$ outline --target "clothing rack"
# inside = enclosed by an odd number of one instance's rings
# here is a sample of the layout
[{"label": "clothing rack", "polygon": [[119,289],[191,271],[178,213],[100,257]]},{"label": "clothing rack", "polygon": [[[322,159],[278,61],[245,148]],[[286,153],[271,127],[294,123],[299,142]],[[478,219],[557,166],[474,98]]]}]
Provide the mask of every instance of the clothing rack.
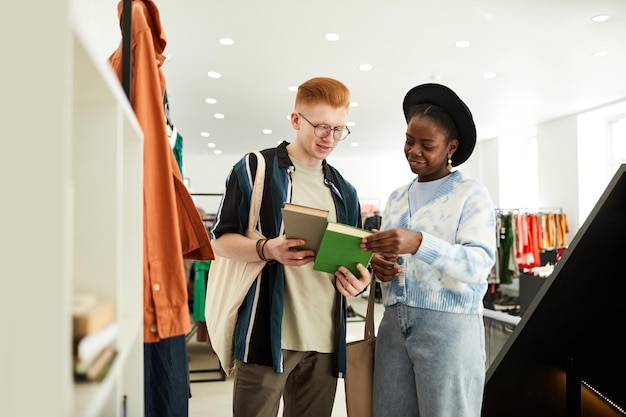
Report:
[{"label": "clothing rack", "polygon": [[[205,212],[206,217],[203,219],[206,226],[209,227],[211,226],[220,203],[223,193],[211,193],[191,192],[190,194],[194,200],[196,206],[201,207]],[[219,199],[212,199],[211,197],[215,197]]]},{"label": "clothing rack", "polygon": [[499,207],[495,209],[497,213],[545,213],[550,212],[563,213],[563,209],[560,207],[540,207],[532,208],[528,207],[508,208],[501,208]]},{"label": "clothing rack", "polygon": [[[190,369],[190,383],[214,382],[219,381],[226,381],[226,375],[218,359],[217,367],[213,368],[199,369]],[[194,320],[192,324],[192,331],[186,336],[187,343],[189,343],[193,337],[198,331],[198,321]],[[222,197],[224,193],[189,193],[193,197]],[[214,219],[215,215],[214,213],[206,213],[202,220],[205,224],[208,228]],[[197,377],[197,374],[216,374],[216,377],[201,378]],[[197,278],[202,279],[196,276],[195,264],[189,272],[194,274],[194,280]],[[194,307],[196,301],[194,299]],[[208,277],[201,277],[206,279]]]},{"label": "clothing rack", "polygon": [[[566,234],[568,233],[567,217],[561,207],[519,207],[517,208],[496,208],[496,233],[498,241],[498,251],[495,265],[488,279],[490,285],[505,284],[512,284],[514,278],[519,278],[521,273],[543,265],[546,257],[545,253],[556,254],[558,259],[567,246]],[[495,287],[491,286],[490,294],[495,293]]]},{"label": "clothing rack", "polygon": [[[189,383],[215,382],[226,381],[226,375],[218,359],[217,368],[195,369],[189,369],[190,377]],[[189,343],[193,336],[197,333],[198,329],[198,325],[196,321],[193,321],[191,332],[187,334],[186,338],[186,342]],[[217,374],[217,377],[205,378],[193,378],[190,376],[195,374]]]},{"label": "clothing rack", "polygon": [[219,196],[219,197],[223,196],[223,193],[190,193],[191,196]]},{"label": "clothing rack", "polygon": [[122,19],[122,59],[121,82],[124,91],[129,101],[131,100],[131,88],[132,66],[132,0],[123,0]]},{"label": "clothing rack", "polygon": [[[194,283],[194,299],[192,315],[193,321],[191,331],[187,334],[186,339],[187,345],[191,341],[194,335],[198,334],[199,328],[199,322],[205,322],[197,317],[204,314],[204,300],[201,301],[196,298],[199,292],[205,295],[206,287],[206,282],[208,275],[208,271],[207,267],[210,268],[210,261],[195,261],[191,269],[189,278],[193,277]],[[226,381],[226,375],[218,358],[216,368],[189,369],[190,377],[190,383],[222,381]],[[213,377],[197,378],[191,377],[198,374],[218,374]],[[206,332],[206,328],[203,324],[203,332]],[[208,347],[211,343],[205,340]]]},{"label": "clothing rack", "polygon": [[171,122],[170,115],[170,111],[169,100],[167,90],[164,91],[163,99],[164,115],[165,113],[166,122],[169,127],[173,129],[175,125]]}]

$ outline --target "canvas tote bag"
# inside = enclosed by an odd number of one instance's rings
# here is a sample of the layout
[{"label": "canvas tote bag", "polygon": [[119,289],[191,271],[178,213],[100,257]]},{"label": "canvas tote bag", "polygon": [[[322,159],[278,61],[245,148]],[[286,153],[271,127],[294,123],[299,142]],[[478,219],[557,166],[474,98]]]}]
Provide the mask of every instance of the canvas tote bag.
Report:
[{"label": "canvas tote bag", "polygon": [[[216,352],[225,373],[230,376],[234,367],[233,349],[234,335],[238,309],[255,279],[258,277],[266,263],[265,261],[246,262],[222,257],[215,255],[215,259],[211,262],[207,282],[205,308],[205,316],[207,328],[213,350]],[[252,190],[248,228],[245,236],[257,240],[265,237],[257,230],[263,191],[265,174],[265,158],[258,152],[254,152],[257,157],[257,171]]]},{"label": "canvas tote bag", "polygon": [[375,297],[374,284],[373,282],[370,287],[370,292],[368,299],[367,311],[365,320],[364,339],[347,343],[347,362],[346,375],[344,379],[347,415],[349,417],[372,417],[372,411],[373,377],[374,371],[375,347],[376,341],[374,326],[374,301]]}]

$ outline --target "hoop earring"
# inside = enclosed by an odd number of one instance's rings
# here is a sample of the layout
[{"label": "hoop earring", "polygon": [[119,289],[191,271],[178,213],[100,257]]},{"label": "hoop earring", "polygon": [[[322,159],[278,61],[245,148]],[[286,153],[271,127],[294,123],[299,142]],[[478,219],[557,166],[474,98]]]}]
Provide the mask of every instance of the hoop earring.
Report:
[{"label": "hoop earring", "polygon": [[452,169],[452,163],[451,156],[452,156],[449,152],[448,155],[448,159],[447,163],[448,162],[447,168],[450,172]]}]

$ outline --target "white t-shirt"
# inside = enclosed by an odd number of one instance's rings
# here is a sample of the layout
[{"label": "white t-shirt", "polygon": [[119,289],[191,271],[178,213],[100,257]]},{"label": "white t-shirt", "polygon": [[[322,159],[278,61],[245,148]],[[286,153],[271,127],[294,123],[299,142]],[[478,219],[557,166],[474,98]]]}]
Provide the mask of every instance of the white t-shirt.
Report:
[{"label": "white t-shirt", "polygon": [[[336,307],[335,298],[334,275],[313,270],[313,262],[297,267],[285,266],[285,287],[284,308],[282,326],[282,345],[284,349],[299,351],[314,351],[322,353],[331,353],[335,351],[334,340],[334,312]],[[336,213],[330,189],[325,185],[322,168],[313,168],[305,165],[291,158],[296,170],[292,175],[292,203],[312,207],[329,210],[328,221],[336,221]]]}]

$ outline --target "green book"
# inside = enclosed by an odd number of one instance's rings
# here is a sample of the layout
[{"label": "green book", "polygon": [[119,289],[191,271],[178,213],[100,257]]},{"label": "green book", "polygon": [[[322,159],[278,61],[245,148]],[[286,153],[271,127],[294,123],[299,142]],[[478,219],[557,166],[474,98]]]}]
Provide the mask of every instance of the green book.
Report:
[{"label": "green book", "polygon": [[333,222],[329,222],[324,233],[320,246],[315,258],[313,269],[334,274],[338,270],[339,266],[344,266],[350,270],[356,277],[360,277],[360,273],[356,267],[358,263],[368,267],[374,253],[361,249],[360,244],[362,238],[371,234],[370,231],[339,223]]}]

